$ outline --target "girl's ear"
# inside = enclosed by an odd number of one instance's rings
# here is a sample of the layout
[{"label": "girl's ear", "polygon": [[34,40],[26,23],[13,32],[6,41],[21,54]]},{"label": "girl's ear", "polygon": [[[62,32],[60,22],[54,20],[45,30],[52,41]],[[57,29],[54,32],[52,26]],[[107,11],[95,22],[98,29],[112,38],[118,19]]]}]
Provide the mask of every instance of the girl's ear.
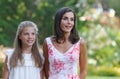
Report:
[{"label": "girl's ear", "polygon": [[21,39],[21,35],[18,35],[18,39]]}]

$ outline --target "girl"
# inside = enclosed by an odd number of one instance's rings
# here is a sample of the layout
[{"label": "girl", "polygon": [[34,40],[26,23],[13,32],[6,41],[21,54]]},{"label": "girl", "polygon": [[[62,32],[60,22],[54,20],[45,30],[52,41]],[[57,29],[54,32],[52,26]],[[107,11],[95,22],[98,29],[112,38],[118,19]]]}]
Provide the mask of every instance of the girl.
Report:
[{"label": "girl", "polygon": [[3,75],[2,79],[43,79],[42,74],[42,69],[43,59],[42,55],[39,51],[38,44],[38,39],[37,35],[38,33],[38,29],[36,24],[30,21],[24,21],[20,23],[17,30],[15,41],[15,45],[14,50],[10,50],[6,52],[7,56],[5,62],[4,68]]},{"label": "girl", "polygon": [[[86,45],[84,39],[80,38],[80,40],[78,34],[76,27],[76,16],[73,10],[67,7],[64,7],[57,11],[56,16],[55,14],[54,25],[54,35],[50,37],[47,37],[44,42],[43,46],[43,50],[45,59],[45,64],[44,66],[46,79],[85,79],[86,73],[87,60]],[[78,74],[78,65],[79,63],[80,70],[80,74]]]}]

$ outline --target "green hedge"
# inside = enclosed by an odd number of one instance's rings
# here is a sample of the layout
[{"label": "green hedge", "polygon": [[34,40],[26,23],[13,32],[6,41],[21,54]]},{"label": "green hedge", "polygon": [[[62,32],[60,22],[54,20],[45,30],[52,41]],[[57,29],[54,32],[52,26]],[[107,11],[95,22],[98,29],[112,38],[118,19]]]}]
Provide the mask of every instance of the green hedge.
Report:
[{"label": "green hedge", "polygon": [[113,77],[114,76],[115,77],[116,76],[120,77],[120,68],[114,67],[107,67],[103,66],[105,67],[101,66],[97,67],[89,66],[88,69],[88,75],[89,75],[93,76],[91,75],[99,76],[109,76]]},{"label": "green hedge", "polygon": [[4,63],[2,62],[0,62],[0,79],[2,76],[3,67]]}]

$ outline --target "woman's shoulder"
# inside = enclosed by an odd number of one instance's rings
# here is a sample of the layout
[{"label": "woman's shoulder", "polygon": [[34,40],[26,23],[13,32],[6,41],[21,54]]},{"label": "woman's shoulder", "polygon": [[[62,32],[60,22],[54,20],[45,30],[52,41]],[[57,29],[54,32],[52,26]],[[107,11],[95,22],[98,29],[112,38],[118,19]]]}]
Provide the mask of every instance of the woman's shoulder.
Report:
[{"label": "woman's shoulder", "polygon": [[79,42],[80,40],[80,45],[85,45],[86,43],[85,39],[82,37],[80,37]]},{"label": "woman's shoulder", "polygon": [[54,38],[54,36],[48,36],[50,37],[46,37],[44,41],[45,44],[48,44],[52,42]]},{"label": "woman's shoulder", "polygon": [[49,39],[53,39],[54,38],[53,34],[52,36],[46,37],[45,40]]}]

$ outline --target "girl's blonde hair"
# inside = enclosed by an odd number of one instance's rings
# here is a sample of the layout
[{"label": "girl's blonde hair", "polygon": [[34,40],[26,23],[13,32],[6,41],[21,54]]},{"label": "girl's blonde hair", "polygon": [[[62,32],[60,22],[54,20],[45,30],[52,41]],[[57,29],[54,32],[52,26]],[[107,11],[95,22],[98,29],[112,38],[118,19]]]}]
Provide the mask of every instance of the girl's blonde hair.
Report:
[{"label": "girl's blonde hair", "polygon": [[37,33],[38,35],[38,30],[37,26],[34,22],[30,21],[24,21],[22,22],[18,25],[18,29],[17,30],[15,39],[14,44],[14,48],[15,48],[13,52],[13,55],[11,56],[10,63],[11,68],[17,66],[18,61],[20,61],[21,64],[25,63],[24,62],[22,54],[22,43],[20,39],[19,40],[19,36],[25,27],[33,27],[35,29],[36,33],[36,40],[32,47],[32,57],[35,63],[35,66],[41,67],[42,65],[42,59],[40,55],[39,48],[38,40]]}]

